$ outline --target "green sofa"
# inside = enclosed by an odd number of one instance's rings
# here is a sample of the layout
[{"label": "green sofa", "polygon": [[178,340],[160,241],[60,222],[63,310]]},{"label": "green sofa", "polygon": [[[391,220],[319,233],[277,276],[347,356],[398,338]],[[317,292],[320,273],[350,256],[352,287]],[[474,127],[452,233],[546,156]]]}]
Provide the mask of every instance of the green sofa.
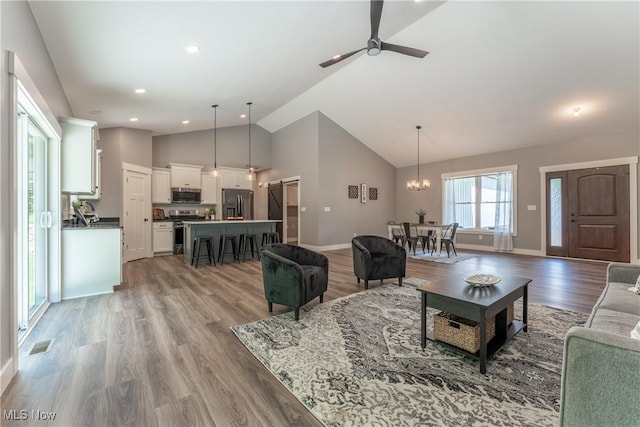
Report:
[{"label": "green sofa", "polygon": [[640,296],[626,290],[634,285],[640,273],[640,265],[612,263],[608,266],[606,286],[585,325],[581,327],[572,327],[567,334],[564,346],[561,395],[560,426],[640,426],[640,341],[631,337],[630,333],[640,320]]}]

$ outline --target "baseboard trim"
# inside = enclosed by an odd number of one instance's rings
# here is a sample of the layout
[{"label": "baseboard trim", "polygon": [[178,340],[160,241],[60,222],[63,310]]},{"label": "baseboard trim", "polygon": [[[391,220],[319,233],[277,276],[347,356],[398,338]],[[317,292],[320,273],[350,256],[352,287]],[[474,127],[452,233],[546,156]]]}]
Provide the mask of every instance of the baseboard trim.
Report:
[{"label": "baseboard trim", "polygon": [[14,364],[14,359],[12,356],[5,364],[2,368],[0,375],[0,396],[3,394],[11,382],[13,378],[16,371]]},{"label": "baseboard trim", "polygon": [[62,300],[70,300],[74,299],[81,298],[96,296],[110,294],[115,292],[115,287],[120,285],[114,285],[114,289],[109,291],[100,292],[89,294],[74,296],[72,297],[62,298]]},{"label": "baseboard trim", "polygon": [[351,248],[351,243],[346,243],[344,244],[331,245],[321,246],[310,245],[304,244],[300,244],[299,246],[318,252],[328,251],[333,250],[346,249]]},{"label": "baseboard trim", "polygon": [[496,252],[500,253],[502,252],[510,254],[524,255],[533,256],[544,257],[546,256],[542,251],[538,250],[522,249],[514,248],[513,251],[497,251],[491,246],[476,245],[459,243],[455,245],[457,249],[465,249],[478,251],[491,252]]}]

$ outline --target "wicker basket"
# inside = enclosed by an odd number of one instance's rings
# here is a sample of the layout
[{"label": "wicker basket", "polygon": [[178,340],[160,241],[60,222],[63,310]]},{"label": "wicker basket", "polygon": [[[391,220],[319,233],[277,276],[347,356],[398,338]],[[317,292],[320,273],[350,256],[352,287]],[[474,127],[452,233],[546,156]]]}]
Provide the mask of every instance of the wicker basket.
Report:
[{"label": "wicker basket", "polygon": [[511,303],[507,308],[507,325],[509,325],[513,322],[514,318],[514,303]]},{"label": "wicker basket", "polygon": [[[440,341],[447,343],[472,353],[478,352],[480,348],[480,327],[478,323],[473,321],[449,314],[445,312],[440,312],[434,316],[434,339]],[[491,340],[495,335],[495,316],[487,320],[487,342]]]}]

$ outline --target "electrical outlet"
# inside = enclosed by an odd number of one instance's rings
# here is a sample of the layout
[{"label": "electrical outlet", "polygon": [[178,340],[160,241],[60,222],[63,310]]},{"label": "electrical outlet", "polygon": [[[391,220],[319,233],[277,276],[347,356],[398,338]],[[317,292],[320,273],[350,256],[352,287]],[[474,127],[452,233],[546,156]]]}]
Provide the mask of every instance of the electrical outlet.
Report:
[{"label": "electrical outlet", "polygon": [[356,237],[357,235],[358,234],[354,232],[353,235],[353,237]]},{"label": "electrical outlet", "polygon": [[478,235],[478,239],[481,240],[483,239],[483,235]]},{"label": "electrical outlet", "polygon": [[325,208],[324,206],[324,212],[331,212],[331,207],[326,206]]},{"label": "electrical outlet", "polygon": [[300,208],[301,213],[302,212],[306,212],[306,206],[305,208],[304,206]]}]

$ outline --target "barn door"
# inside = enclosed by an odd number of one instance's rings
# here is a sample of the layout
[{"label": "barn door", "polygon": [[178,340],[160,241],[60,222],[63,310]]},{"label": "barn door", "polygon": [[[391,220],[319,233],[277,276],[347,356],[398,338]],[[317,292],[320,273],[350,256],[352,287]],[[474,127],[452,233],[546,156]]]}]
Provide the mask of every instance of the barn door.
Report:
[{"label": "barn door", "polygon": [[[268,220],[283,220],[283,183],[278,183],[276,184],[269,184],[268,189]],[[276,230],[280,237],[280,241],[283,242],[283,226],[281,221],[276,224]]]}]

